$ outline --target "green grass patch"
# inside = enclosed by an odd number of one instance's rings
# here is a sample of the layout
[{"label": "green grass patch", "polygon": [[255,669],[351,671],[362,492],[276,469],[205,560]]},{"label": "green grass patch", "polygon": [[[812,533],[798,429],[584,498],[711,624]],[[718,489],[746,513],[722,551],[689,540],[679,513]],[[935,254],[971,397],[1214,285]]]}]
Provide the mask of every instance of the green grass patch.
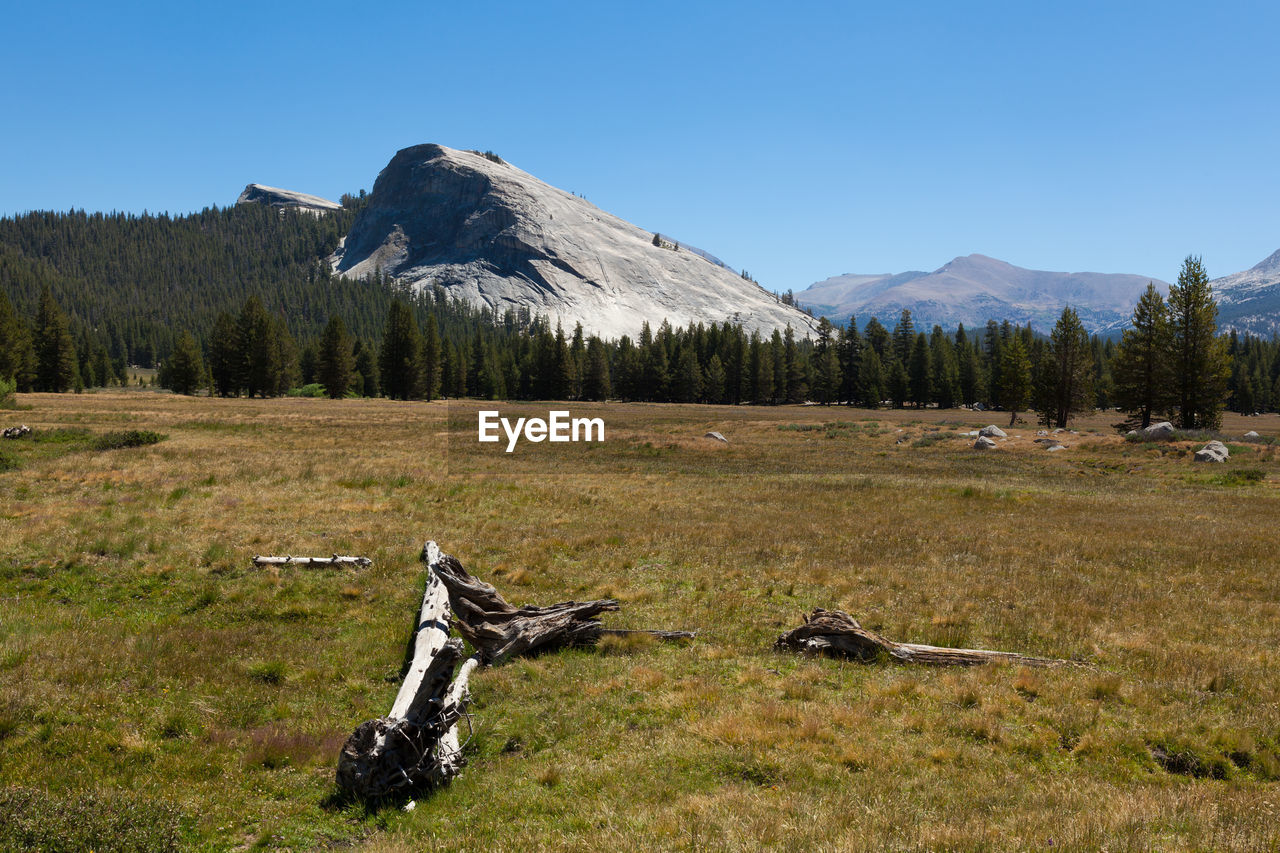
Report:
[{"label": "green grass patch", "polygon": [[156,444],[166,439],[166,435],[155,431],[143,430],[125,430],[105,433],[93,441],[93,449],[100,451],[140,447]]},{"label": "green grass patch", "polygon": [[82,791],[66,794],[55,794],[28,788],[0,788],[0,850],[38,850],[44,853],[81,853],[88,850],[97,853],[161,853],[178,850],[183,839],[182,818],[176,807],[168,803],[145,799],[128,792],[95,793]]}]

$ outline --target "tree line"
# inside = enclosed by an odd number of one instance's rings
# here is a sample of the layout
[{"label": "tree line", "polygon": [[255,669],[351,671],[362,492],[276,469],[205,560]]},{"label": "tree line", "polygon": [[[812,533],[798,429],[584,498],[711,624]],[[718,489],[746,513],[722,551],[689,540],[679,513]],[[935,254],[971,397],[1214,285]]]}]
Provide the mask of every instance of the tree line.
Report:
[{"label": "tree line", "polygon": [[[917,329],[909,310],[902,310],[891,330],[873,316],[861,328],[855,316],[839,327],[822,317],[813,336],[798,338],[790,327],[766,335],[729,322],[674,328],[667,322],[609,342],[585,333],[580,325],[569,331],[525,310],[498,313],[449,297],[442,287],[416,293],[378,272],[362,285],[382,295],[386,313],[378,323],[361,311],[350,317],[333,310],[322,322],[299,324],[285,310],[271,311],[259,293],[250,292],[235,310],[217,310],[207,328],[181,326],[167,330],[168,349],[160,363],[160,384],[185,394],[206,388],[218,396],[277,396],[301,388],[334,396],[385,396],[400,399],[454,398],[604,400],[773,405],[809,401],[865,407],[979,407],[1017,414],[1033,409],[1044,423],[1061,427],[1082,410],[1120,408],[1142,427],[1158,416],[1172,415],[1185,428],[1214,428],[1225,406],[1246,413],[1280,410],[1280,341],[1216,333],[1216,308],[1201,261],[1188,257],[1167,301],[1150,285],[1136,306],[1131,327],[1118,343],[1086,333],[1074,309],[1065,309],[1049,336],[994,319],[978,330]],[[73,323],[46,282],[29,322],[0,290],[0,379],[10,377],[19,390],[69,390],[124,382],[124,360]]]}]

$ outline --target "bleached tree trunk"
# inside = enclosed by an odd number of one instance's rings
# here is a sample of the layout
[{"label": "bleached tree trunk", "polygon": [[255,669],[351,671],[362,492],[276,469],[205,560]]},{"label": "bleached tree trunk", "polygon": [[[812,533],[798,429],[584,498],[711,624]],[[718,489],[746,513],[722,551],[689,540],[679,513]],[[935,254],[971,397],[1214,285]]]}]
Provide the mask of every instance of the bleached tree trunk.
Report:
[{"label": "bleached tree trunk", "polygon": [[461,769],[462,759],[456,725],[463,716],[469,699],[467,681],[477,662],[468,660],[454,680],[454,670],[463,653],[463,641],[449,638],[450,614],[447,589],[433,572],[428,578],[415,633],[411,664],[387,716],[362,723],[343,746],[336,777],[340,788],[363,799],[375,799],[403,790],[444,785]]},{"label": "bleached tree trunk", "polygon": [[321,566],[347,565],[365,567],[371,565],[372,561],[368,558],[360,556],[345,556],[335,554],[329,557],[256,556],[252,559],[255,566],[282,565]]},{"label": "bleached tree trunk", "polygon": [[969,666],[1003,661],[1021,665],[1037,666],[1070,665],[1071,661],[1030,657],[1015,653],[989,650],[948,648],[919,644],[895,642],[864,628],[848,613],[817,608],[805,618],[804,624],[781,635],[775,643],[776,648],[850,658],[869,662],[884,659],[905,663],[947,666]]}]

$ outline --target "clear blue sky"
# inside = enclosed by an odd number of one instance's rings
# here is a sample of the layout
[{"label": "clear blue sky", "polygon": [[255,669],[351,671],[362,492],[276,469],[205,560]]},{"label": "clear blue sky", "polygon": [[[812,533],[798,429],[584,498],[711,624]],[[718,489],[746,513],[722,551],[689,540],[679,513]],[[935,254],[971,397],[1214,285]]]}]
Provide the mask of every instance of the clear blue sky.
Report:
[{"label": "clear blue sky", "polygon": [[831,274],[937,268],[956,255],[979,252],[1038,269],[1126,272],[1173,279],[1185,254],[1201,253],[1212,276],[1247,268],[1280,247],[1280,11],[1269,3],[646,2],[258,3],[7,4],[0,67],[0,214],[37,209],[186,211],[232,203],[246,182],[258,182],[334,197],[368,187],[396,149],[423,142],[493,150],[516,165],[640,225],[710,250],[773,289],[802,288]]}]

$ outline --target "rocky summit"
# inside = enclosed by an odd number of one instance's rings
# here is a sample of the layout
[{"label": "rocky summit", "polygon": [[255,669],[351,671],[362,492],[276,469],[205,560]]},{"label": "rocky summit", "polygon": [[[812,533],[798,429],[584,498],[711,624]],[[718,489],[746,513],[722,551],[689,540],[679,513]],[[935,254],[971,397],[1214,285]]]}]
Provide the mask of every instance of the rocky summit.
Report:
[{"label": "rocky summit", "polygon": [[236,205],[256,203],[285,208],[296,208],[309,211],[317,214],[342,208],[340,204],[314,195],[252,183],[247,185],[237,200]]},{"label": "rocky summit", "polygon": [[380,270],[419,289],[439,285],[452,295],[502,311],[525,308],[569,329],[576,323],[608,339],[637,334],[645,320],[655,328],[665,319],[674,326],[731,321],[766,334],[790,324],[801,338],[813,330],[814,320],[751,281],[668,238],[640,228],[602,210],[582,198],[549,185],[495,156],[426,144],[400,150],[378,176],[368,202],[332,260],[337,272],[359,278]]}]

